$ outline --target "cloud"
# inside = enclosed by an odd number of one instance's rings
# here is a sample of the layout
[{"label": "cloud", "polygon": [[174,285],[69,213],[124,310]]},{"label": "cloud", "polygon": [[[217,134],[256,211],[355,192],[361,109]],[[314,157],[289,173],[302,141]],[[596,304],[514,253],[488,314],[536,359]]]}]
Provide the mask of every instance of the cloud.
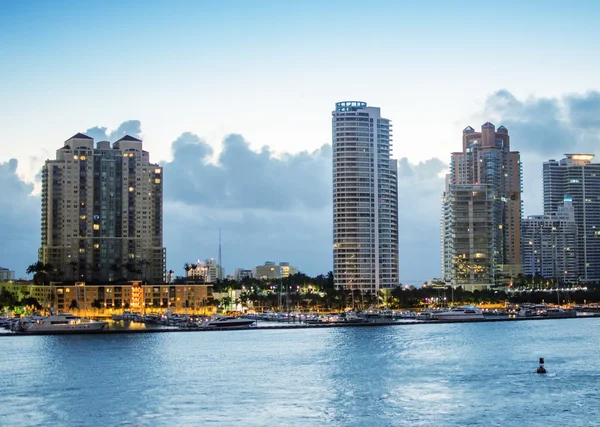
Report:
[{"label": "cloud", "polygon": [[585,94],[569,94],[554,98],[534,97],[519,99],[505,89],[494,93],[487,98],[483,110],[475,117],[482,122],[489,120],[497,125],[504,124],[508,129],[511,139],[511,149],[521,152],[524,175],[524,191],[525,209],[528,214],[542,213],[542,194],[542,163],[550,159],[559,159],[568,152],[600,154],[600,92],[591,91]]},{"label": "cloud", "polygon": [[[218,229],[222,228],[223,250],[223,263],[230,274],[235,267],[252,268],[266,261],[287,261],[309,274],[327,273],[332,267],[332,169],[331,146],[326,144],[316,151],[277,156],[267,147],[254,152],[241,135],[231,135],[224,140],[222,149],[215,162],[211,162],[214,150],[193,133],[184,133],[172,143],[172,161],[164,164],[165,184],[165,240],[168,250],[169,267],[181,272],[183,262],[218,256]],[[404,158],[399,160],[399,178],[401,278],[417,282],[439,274],[439,232],[440,196],[443,189],[443,178],[439,175],[448,168],[441,160],[434,158],[415,165]]]},{"label": "cloud", "polygon": [[113,142],[117,140],[126,134],[133,136],[137,138],[141,138],[141,122],[138,120],[131,120],[121,123],[118,128],[109,133],[107,131],[107,127],[101,127],[97,126],[87,129],[84,133],[91,137],[96,141],[100,141],[107,140]]},{"label": "cloud", "polygon": [[20,179],[17,174],[18,162],[15,158],[0,164],[0,187],[3,191],[3,196],[0,200],[0,240],[2,244],[0,266],[14,270],[19,278],[23,276],[27,266],[37,260],[37,252],[40,242],[40,198],[32,195],[33,184],[27,183]]}]

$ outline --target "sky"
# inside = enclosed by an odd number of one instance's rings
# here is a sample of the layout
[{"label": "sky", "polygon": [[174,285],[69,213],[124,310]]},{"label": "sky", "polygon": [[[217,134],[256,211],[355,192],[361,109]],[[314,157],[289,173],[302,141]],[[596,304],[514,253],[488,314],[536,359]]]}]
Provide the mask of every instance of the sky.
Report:
[{"label": "sky", "polygon": [[356,100],[380,107],[383,115],[394,122],[394,156],[399,159],[400,275],[401,282],[415,284],[440,275],[439,203],[450,152],[461,149],[461,130],[469,124],[477,129],[487,120],[508,127],[513,150],[521,151],[524,167],[524,214],[541,213],[541,162],[572,151],[597,152],[600,129],[600,98],[598,76],[600,65],[600,2],[573,1],[556,5],[540,1],[438,1],[369,3],[362,1],[109,1],[27,1],[0,2],[0,185],[4,192],[0,205],[0,264],[23,276],[27,266],[36,260],[40,239],[39,170],[73,133],[89,131],[92,136],[113,139],[124,131],[141,138],[153,161],[165,166],[164,242],[167,249],[167,267],[183,275],[182,263],[218,256],[218,228],[222,229],[223,263],[228,274],[238,267],[251,268],[266,261],[287,261],[309,275],[324,273],[332,269],[331,112],[336,101]]}]

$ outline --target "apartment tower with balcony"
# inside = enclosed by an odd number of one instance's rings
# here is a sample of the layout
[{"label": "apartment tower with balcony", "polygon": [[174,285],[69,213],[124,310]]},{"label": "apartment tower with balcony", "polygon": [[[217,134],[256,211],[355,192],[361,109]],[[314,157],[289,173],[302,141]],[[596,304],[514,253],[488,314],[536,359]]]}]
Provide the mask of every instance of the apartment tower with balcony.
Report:
[{"label": "apartment tower with balcony", "polygon": [[53,267],[50,278],[55,281],[69,281],[99,283],[121,280],[140,280],[157,283],[164,281],[166,253],[163,243],[163,169],[159,165],[150,163],[149,153],[143,150],[142,141],[127,134],[111,145],[108,141],[99,141],[95,147],[92,137],[79,133],[67,140],[57,152],[55,160],[47,160],[42,171],[42,216],[40,261]]},{"label": "apartment tower with balcony", "polygon": [[565,201],[572,203],[577,231],[577,244],[575,249],[578,263],[578,279],[587,282],[600,282],[600,163],[592,163],[594,154],[565,154],[565,158],[559,161],[551,160],[543,163],[543,181],[544,215],[551,215],[559,210]]},{"label": "apartment tower with balcony", "polygon": [[[497,130],[492,123],[486,122],[478,133],[470,126],[463,130],[462,151],[452,153],[449,173],[446,178],[446,189],[442,198],[442,277],[455,285],[470,288],[483,288],[501,284],[521,271],[520,221],[522,210],[522,173],[519,152],[511,151],[508,130],[502,125]],[[483,229],[489,227],[489,232]]]},{"label": "apartment tower with balcony", "polygon": [[399,284],[398,241],[398,204],[397,161],[391,158],[392,142],[391,121],[381,116],[380,108],[369,106],[364,102],[349,101],[337,103],[332,115],[333,181],[333,236],[334,282],[337,287],[375,292],[383,288],[391,288]]}]

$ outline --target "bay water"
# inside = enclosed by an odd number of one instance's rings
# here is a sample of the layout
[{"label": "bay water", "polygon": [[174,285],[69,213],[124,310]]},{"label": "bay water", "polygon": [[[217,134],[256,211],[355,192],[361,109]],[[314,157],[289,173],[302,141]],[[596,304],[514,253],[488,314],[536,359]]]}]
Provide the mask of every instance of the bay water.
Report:
[{"label": "bay water", "polygon": [[[28,426],[309,426],[600,426],[600,319],[562,319],[558,320],[312,329],[284,329],[140,334],[0,337],[0,425]],[[539,357],[546,358],[547,375],[535,374]]]}]

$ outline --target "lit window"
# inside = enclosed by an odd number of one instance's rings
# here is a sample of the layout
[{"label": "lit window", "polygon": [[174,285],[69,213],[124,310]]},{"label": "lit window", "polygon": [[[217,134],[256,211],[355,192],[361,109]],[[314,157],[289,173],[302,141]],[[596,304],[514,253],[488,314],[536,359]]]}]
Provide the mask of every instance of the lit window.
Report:
[{"label": "lit window", "polygon": [[93,227],[94,230],[99,230],[100,228],[99,224],[94,224]]},{"label": "lit window", "polygon": [[74,155],[74,160],[78,160],[79,157],[76,155]]},{"label": "lit window", "polygon": [[154,173],[156,174],[160,174],[161,173],[161,169],[160,168],[156,168],[158,169],[155,169]]},{"label": "lit window", "polygon": [[129,187],[129,192],[133,192],[135,190],[134,187]]},{"label": "lit window", "polygon": [[85,249],[84,248],[80,248],[79,251],[81,253],[85,253]]},{"label": "lit window", "polygon": [[98,244],[94,244],[94,248],[97,249],[101,246]]},{"label": "lit window", "polygon": [[80,155],[80,160],[86,160],[86,156],[82,155],[81,157]]},{"label": "lit window", "polygon": [[81,215],[80,218],[81,220],[85,220],[86,219],[86,215]]},{"label": "lit window", "polygon": [[160,184],[161,180],[162,179],[156,178],[155,181],[156,184]]}]

